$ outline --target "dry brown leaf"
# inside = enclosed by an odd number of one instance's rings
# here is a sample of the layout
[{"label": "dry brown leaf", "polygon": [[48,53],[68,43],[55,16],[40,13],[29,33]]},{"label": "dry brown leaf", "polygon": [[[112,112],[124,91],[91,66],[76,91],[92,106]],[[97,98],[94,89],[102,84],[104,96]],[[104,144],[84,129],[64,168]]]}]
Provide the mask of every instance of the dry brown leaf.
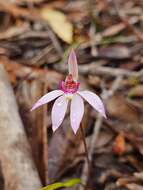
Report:
[{"label": "dry brown leaf", "polygon": [[101,83],[101,79],[97,76],[89,75],[88,80],[89,84],[94,87],[99,87]]},{"label": "dry brown leaf", "polygon": [[26,25],[23,24],[22,26],[12,26],[5,31],[1,32],[0,33],[0,40],[6,39],[10,38],[15,37],[27,31],[28,31],[28,25],[24,24]]},{"label": "dry brown leaf", "polygon": [[99,135],[97,139],[96,146],[95,144],[96,150],[98,147],[98,149],[103,147],[107,145],[111,140],[113,138],[113,134],[107,131],[104,132],[103,130]]},{"label": "dry brown leaf", "polygon": [[13,0],[15,4],[16,3],[20,3],[18,4],[23,3],[40,3],[44,1],[45,0]]},{"label": "dry brown leaf", "polygon": [[136,184],[134,183],[130,183],[132,184],[127,184],[126,187],[130,190],[143,190],[143,186],[141,185]]},{"label": "dry brown leaf", "polygon": [[131,97],[143,97],[143,85],[139,85],[135,87],[130,90],[128,95]]},{"label": "dry brown leaf", "polygon": [[41,8],[41,17],[48,22],[48,23],[55,33],[64,41],[70,44],[71,42],[72,44],[73,38],[73,28],[72,24],[68,21],[66,17],[62,12],[52,9],[47,8],[43,8],[42,10]]},{"label": "dry brown leaf", "polygon": [[125,28],[125,24],[123,23],[118,23],[120,24],[113,25],[108,28],[102,32],[102,35],[105,37],[111,36],[115,35]]},{"label": "dry brown leaf", "polygon": [[134,173],[134,176],[139,179],[143,181],[143,172],[142,171],[139,173]]},{"label": "dry brown leaf", "polygon": [[[130,142],[131,142],[134,147],[136,147],[136,150],[137,148],[140,153],[141,154],[143,155],[143,140],[142,136],[137,136],[133,134],[127,134],[126,136]],[[142,134],[141,131],[140,134]]]},{"label": "dry brown leaf", "polygon": [[134,176],[130,176],[128,177],[122,177],[117,180],[116,183],[118,187],[125,186],[130,183],[132,182],[136,182],[136,178]]},{"label": "dry brown leaf", "polygon": [[135,107],[128,102],[127,101],[122,95],[115,95],[109,99],[106,106],[107,107],[107,111],[111,116],[119,119],[126,122],[130,122],[128,123],[139,121],[139,116],[138,112]]},{"label": "dry brown leaf", "polygon": [[121,133],[118,135],[117,136],[115,139],[115,141],[113,147],[113,152],[118,155],[122,155],[125,151],[126,150],[125,139],[123,133]]},{"label": "dry brown leaf", "polygon": [[127,46],[121,45],[115,45],[117,46],[112,46],[108,47],[100,48],[98,54],[99,52],[99,57],[102,57],[110,59],[126,59],[131,57],[130,51],[129,48],[125,47]]}]

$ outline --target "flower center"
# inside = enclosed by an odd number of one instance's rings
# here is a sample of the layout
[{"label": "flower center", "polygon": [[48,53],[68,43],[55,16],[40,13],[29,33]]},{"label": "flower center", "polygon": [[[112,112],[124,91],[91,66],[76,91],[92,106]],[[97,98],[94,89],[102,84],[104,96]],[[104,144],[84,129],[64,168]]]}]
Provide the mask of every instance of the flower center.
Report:
[{"label": "flower center", "polygon": [[66,93],[65,96],[67,100],[72,100],[73,96],[73,94],[71,93]]},{"label": "flower center", "polygon": [[60,84],[60,88],[63,92],[68,94],[72,93],[72,94],[77,92],[77,91],[79,88],[80,83],[79,82],[75,82],[73,79],[72,75],[70,73],[66,78],[66,80],[65,81],[61,81]]}]

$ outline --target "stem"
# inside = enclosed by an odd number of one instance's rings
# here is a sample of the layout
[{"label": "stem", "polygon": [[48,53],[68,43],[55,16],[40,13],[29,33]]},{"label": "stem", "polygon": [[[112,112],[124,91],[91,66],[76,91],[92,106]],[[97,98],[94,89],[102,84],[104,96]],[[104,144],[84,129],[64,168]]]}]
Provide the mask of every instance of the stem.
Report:
[{"label": "stem", "polygon": [[[88,151],[86,141],[85,135],[82,123],[80,125],[81,134],[84,147],[85,151],[86,161],[87,159],[88,171],[88,176],[89,178],[90,170],[90,160],[88,155]],[[86,184],[86,186],[87,186],[87,185]]]}]

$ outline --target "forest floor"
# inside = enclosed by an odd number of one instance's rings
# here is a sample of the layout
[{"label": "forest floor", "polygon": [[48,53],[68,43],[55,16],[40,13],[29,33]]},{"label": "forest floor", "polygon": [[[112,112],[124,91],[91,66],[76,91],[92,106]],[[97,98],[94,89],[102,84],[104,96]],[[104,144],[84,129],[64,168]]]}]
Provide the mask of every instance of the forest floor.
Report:
[{"label": "forest floor", "polygon": [[[89,189],[94,190],[143,190],[143,0],[129,0],[125,1],[121,0],[78,0],[74,1],[70,0],[56,0],[52,1],[36,0],[8,0],[6,1],[0,1],[0,64],[3,64],[9,76],[9,80],[13,88],[19,109],[20,115],[33,153],[33,157],[43,185],[72,178],[80,178],[84,184],[88,181],[90,185]],[[103,99],[106,109],[107,119],[103,119],[86,103],[83,122],[92,168],[89,175],[87,175],[87,167],[85,157],[84,147],[82,143],[80,131],[75,136],[70,128],[69,117],[68,112],[61,127],[53,134],[51,127],[51,104],[46,105],[30,113],[30,109],[37,99],[49,91],[57,89],[60,80],[65,78],[67,71],[67,60],[68,54],[71,48],[75,49],[78,58],[80,81],[82,89],[89,89],[97,94]],[[75,187],[75,189],[80,189],[80,187]]]}]

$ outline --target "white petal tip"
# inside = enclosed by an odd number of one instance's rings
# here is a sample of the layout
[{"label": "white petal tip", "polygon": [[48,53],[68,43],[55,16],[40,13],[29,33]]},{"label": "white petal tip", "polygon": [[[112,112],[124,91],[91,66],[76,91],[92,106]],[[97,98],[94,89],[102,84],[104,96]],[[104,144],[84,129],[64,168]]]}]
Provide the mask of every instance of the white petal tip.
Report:
[{"label": "white petal tip", "polygon": [[76,136],[77,131],[73,131]]},{"label": "white petal tip", "polygon": [[78,127],[73,126],[75,127],[73,127],[71,126],[72,129],[75,135],[76,135],[77,132],[80,126]]},{"label": "white petal tip", "polygon": [[103,108],[99,110],[99,112],[103,118],[104,117],[106,120],[107,118],[105,111],[104,106],[103,104]]},{"label": "white petal tip", "polygon": [[101,111],[103,112],[99,112],[101,116],[105,118],[106,120],[107,118],[107,117],[105,113],[106,112]]},{"label": "white petal tip", "polygon": [[106,120],[107,118],[107,117],[105,113],[103,116]]},{"label": "white petal tip", "polygon": [[37,108],[35,107],[34,105],[30,110],[31,112]]},{"label": "white petal tip", "polygon": [[104,114],[102,114],[102,118],[103,116],[106,120],[107,118],[108,117]]},{"label": "white petal tip", "polygon": [[39,102],[35,103],[33,107],[32,107],[30,111],[32,111],[36,109],[42,105],[40,104],[42,103]]},{"label": "white petal tip", "polygon": [[53,125],[52,127],[53,133],[58,129],[58,127]]}]

